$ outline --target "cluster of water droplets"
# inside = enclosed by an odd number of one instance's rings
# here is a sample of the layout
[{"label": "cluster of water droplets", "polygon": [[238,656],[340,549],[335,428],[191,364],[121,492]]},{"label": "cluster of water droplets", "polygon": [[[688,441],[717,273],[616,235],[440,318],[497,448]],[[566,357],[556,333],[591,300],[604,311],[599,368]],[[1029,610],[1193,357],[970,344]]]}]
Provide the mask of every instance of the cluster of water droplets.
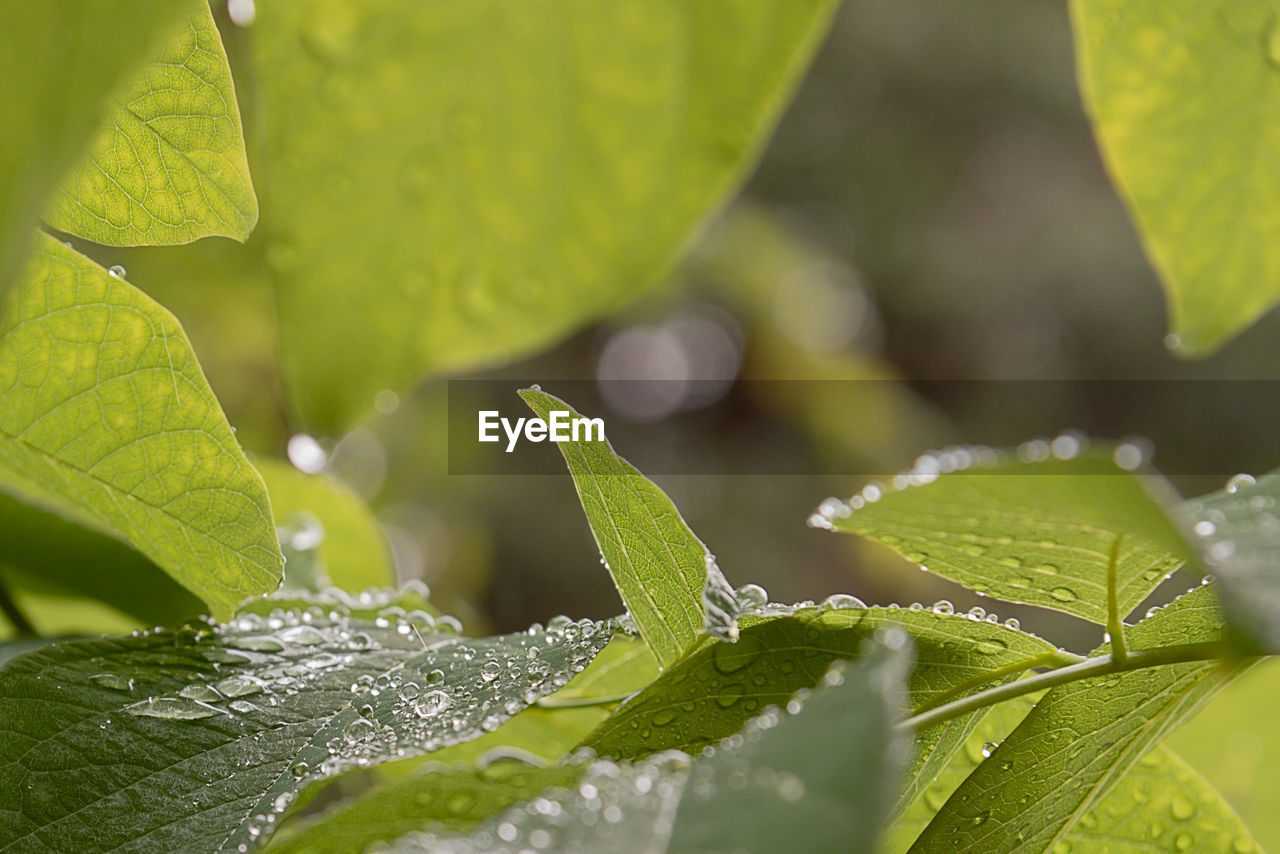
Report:
[{"label": "cluster of water droplets", "polygon": [[[152,641],[163,654],[169,642],[195,655],[202,678],[191,680],[190,669],[168,672],[145,663],[134,673],[120,663],[128,658],[98,658],[90,684],[126,695],[122,710],[128,717],[183,722],[214,718],[236,722],[227,733],[247,767],[286,760],[289,771],[265,792],[243,828],[242,844],[247,847],[276,821],[306,781],[402,756],[415,755],[469,740],[491,731],[536,700],[564,686],[592,660],[621,625],[618,621],[573,620],[561,616],[521,633],[482,639],[462,637],[456,620],[391,603],[413,601],[416,589],[352,595],[340,593],[300,607],[273,607],[264,614],[244,609],[225,625],[202,620],[172,633],[162,629],[136,633],[137,638]],[[264,598],[250,605],[262,610],[274,602]],[[100,725],[104,730],[118,722],[107,715]]]}]

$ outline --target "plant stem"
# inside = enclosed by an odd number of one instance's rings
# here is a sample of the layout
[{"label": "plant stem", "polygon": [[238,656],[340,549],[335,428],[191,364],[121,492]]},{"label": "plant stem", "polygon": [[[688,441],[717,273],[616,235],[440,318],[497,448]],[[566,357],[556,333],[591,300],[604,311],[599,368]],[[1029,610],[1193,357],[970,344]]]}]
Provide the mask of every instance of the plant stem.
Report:
[{"label": "plant stem", "polygon": [[0,583],[0,609],[12,624],[17,635],[24,637],[38,637],[38,632],[18,606],[2,583]]},{"label": "plant stem", "polygon": [[939,693],[914,709],[911,714],[919,715],[934,708],[939,707],[981,685],[1030,670],[1043,667],[1061,667],[1086,661],[1085,657],[1076,655],[1063,650],[1056,650],[1019,661],[984,673],[977,677],[967,680]]},{"label": "plant stem", "polygon": [[1110,641],[1112,659],[1117,663],[1123,663],[1128,656],[1124,635],[1124,624],[1119,612],[1117,582],[1117,570],[1120,546],[1124,534],[1117,534],[1111,546],[1107,569],[1107,595],[1108,611],[1107,630]]},{"label": "plant stem", "polygon": [[1177,663],[1212,660],[1221,657],[1223,646],[1217,642],[1212,642],[1130,651],[1123,662],[1115,660],[1111,654],[1090,658],[1078,663],[1034,675],[1022,680],[997,686],[953,701],[908,718],[897,725],[900,731],[915,732],[994,704],[1056,686],[1094,677]]}]

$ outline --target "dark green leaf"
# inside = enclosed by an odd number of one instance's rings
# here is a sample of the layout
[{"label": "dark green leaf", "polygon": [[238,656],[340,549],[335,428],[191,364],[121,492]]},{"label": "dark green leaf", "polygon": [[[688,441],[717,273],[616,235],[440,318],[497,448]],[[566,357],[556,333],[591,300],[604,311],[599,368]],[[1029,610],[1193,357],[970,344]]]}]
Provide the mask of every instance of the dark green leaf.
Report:
[{"label": "dark green leaf", "polygon": [[422,753],[479,737],[543,695],[565,684],[609,640],[609,626],[585,621],[554,630],[475,640],[436,630],[424,613],[366,623],[316,608],[262,617],[244,613],[228,623],[112,640],[66,642],[10,660],[0,671],[0,715],[6,734],[0,741],[0,850],[113,851],[117,850],[232,851],[269,832],[304,783],[404,755]]}]

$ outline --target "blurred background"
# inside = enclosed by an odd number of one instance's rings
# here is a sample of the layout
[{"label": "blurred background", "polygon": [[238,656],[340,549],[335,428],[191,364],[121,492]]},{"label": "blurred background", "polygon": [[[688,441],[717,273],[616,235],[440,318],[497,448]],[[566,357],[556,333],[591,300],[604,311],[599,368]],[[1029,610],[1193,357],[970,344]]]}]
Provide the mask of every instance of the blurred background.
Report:
[{"label": "blurred background", "polygon": [[[759,583],[778,601],[799,601],[849,591],[870,604],[952,601],[960,608],[984,607],[1074,650],[1100,643],[1100,629],[1032,609],[980,600],[868,543],[807,528],[804,521],[824,496],[854,494],[869,473],[897,471],[927,449],[963,442],[1007,443],[1081,427],[1114,439],[1140,432],[1154,441],[1155,461],[1188,496],[1218,488],[1229,473],[1280,467],[1280,447],[1252,398],[1225,381],[1280,379],[1280,317],[1272,313],[1209,360],[1187,363],[1167,351],[1164,295],[1104,170],[1078,99],[1065,3],[1058,0],[942,4],[911,0],[846,0],[831,34],[746,188],[705,229],[667,280],[625,311],[531,359],[467,376],[536,381],[555,394],[558,381],[636,379],[699,380],[650,395],[612,395],[607,384],[569,403],[606,421],[618,452],[629,454],[623,435],[643,433],[647,451],[672,461],[656,471],[679,472],[681,460],[714,461],[714,474],[656,474],[734,584]],[[294,441],[294,462],[328,469],[371,504],[385,529],[400,578],[426,580],[436,604],[479,632],[514,630],[559,613],[605,618],[622,607],[597,556],[568,475],[450,474],[448,384],[440,378],[378,397],[377,410],[350,434]],[[286,458],[298,427],[289,423],[275,366],[274,308],[264,247],[210,239],[182,249],[88,250],[105,264],[125,264],[131,279],[179,315],[243,445],[259,458]],[[1232,798],[1264,844],[1280,845],[1280,818],[1263,810],[1280,800],[1280,781],[1262,772],[1280,758],[1280,733],[1240,714],[1280,700],[1280,672],[1271,664],[1240,683],[1176,738],[1174,745]],[[1170,384],[1167,395],[1093,394],[1102,380],[1214,380],[1223,390],[1210,407]],[[975,380],[1026,380],[1027,398],[981,394]],[[228,24],[223,33],[239,80],[239,32]],[[864,395],[841,394],[851,385],[813,380],[874,380]],[[1156,595],[1167,599],[1193,582],[1175,578]],[[253,157],[252,104],[247,104],[246,134]],[[514,395],[501,408],[519,414]]]}]

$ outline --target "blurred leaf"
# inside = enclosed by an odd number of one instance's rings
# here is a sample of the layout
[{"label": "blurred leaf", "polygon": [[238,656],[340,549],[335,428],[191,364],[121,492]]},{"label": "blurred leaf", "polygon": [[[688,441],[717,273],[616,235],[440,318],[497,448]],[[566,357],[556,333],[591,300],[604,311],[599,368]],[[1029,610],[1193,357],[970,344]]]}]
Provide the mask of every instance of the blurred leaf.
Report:
[{"label": "blurred leaf", "polygon": [[240,450],[175,318],[146,296],[52,238],[40,234],[38,248],[0,323],[0,475],[5,489],[131,544],[224,617],[244,598],[276,588],[282,562],[262,481]]},{"label": "blurred leaf", "polygon": [[[967,849],[995,852],[1050,851],[1129,769],[1242,668],[1217,662],[1191,662],[1137,670],[1053,687],[985,762],[964,781],[937,814],[911,850],[920,851]],[[1139,649],[1218,640],[1221,624],[1213,590],[1201,587],[1135,626],[1129,635],[1132,648]]]},{"label": "blurred leaf", "polygon": [[[692,5],[678,0],[635,0],[609,4],[563,0],[535,6],[518,3],[323,0],[262,3],[252,30],[253,60],[262,70],[266,149],[270,156],[270,258],[278,274],[285,373],[295,402],[313,432],[333,436],[370,408],[378,390],[407,385],[427,373],[456,370],[533,351],[620,307],[661,276],[699,223],[742,183],[824,32],[834,0],[709,0]],[[347,339],[367,344],[358,354],[333,344]]]},{"label": "blurred leaf", "polygon": [[[202,612],[202,603],[146,557],[114,537],[80,526],[58,515],[25,504],[7,495],[0,494],[0,530],[7,534],[0,538],[0,564],[12,570],[5,578],[20,591],[63,598],[74,592],[95,599],[150,625],[173,625]],[[118,616],[102,627],[93,624],[49,626],[29,614],[42,634],[95,631],[120,631]]]},{"label": "blurred leaf", "polygon": [[660,671],[651,649],[642,640],[629,635],[616,635],[586,670],[558,692],[542,701],[543,705],[562,705],[629,694],[643,689],[657,678]]},{"label": "blurred leaf", "polygon": [[1107,621],[1108,568],[1114,563],[1120,618],[1128,614],[1185,559],[1189,549],[1151,491],[1169,488],[1155,476],[1130,474],[1102,456],[1088,455],[1072,459],[1029,463],[993,461],[949,474],[937,474],[931,462],[905,479],[914,485],[888,490],[877,501],[855,498],[856,510],[830,520],[835,530],[860,534],[890,546],[910,560],[982,594],[1005,600],[1054,609],[1101,624]]},{"label": "blurred leaf", "polygon": [[1280,800],[1280,776],[1273,772],[1280,755],[1280,728],[1275,727],[1266,711],[1280,707],[1280,658],[1264,660],[1227,687],[1181,729],[1170,737],[1168,744],[1217,787],[1240,814],[1265,850],[1280,850],[1280,814],[1274,807]]},{"label": "blurred leaf", "polygon": [[[733,597],[705,545],[695,536],[664,492],[614,452],[606,437],[603,441],[572,441],[556,443],[565,459],[600,552],[632,619],[663,668],[678,660],[705,636],[713,617],[703,608],[706,595],[729,601]],[[552,412],[568,412],[571,419],[582,417],[567,404],[535,387],[519,393],[535,414],[549,424]]]},{"label": "blurred leaf", "polygon": [[0,753],[0,851],[40,846],[55,850],[116,850],[129,847],[173,851],[234,851],[269,832],[306,782],[409,753],[424,752],[480,736],[536,699],[562,685],[604,645],[611,631],[605,623],[594,634],[526,633],[476,640],[396,622],[387,626],[293,610],[269,619],[242,614],[229,624],[114,639],[62,643],[9,661],[0,671],[0,711],[6,730]]},{"label": "blurred leaf", "polygon": [[[965,616],[886,608],[852,608],[836,610],[801,610],[790,616],[745,619],[738,643],[706,645],[662,674],[653,684],[628,701],[583,741],[603,756],[631,759],[674,748],[695,754],[701,747],[737,732],[748,719],[771,704],[783,706],[796,691],[815,687],[834,660],[856,658],[864,641],[890,625],[900,627],[915,640],[917,663],[909,683],[909,700],[913,707],[1015,662],[1027,661],[1056,651],[1048,642],[1000,624],[973,620]],[[921,732],[921,761],[930,755],[944,726]]]},{"label": "blurred leaf", "polygon": [[1180,509],[1194,534],[1206,565],[1219,580],[1220,594],[1228,625],[1234,638],[1244,646],[1246,652],[1280,653],[1280,523],[1275,515],[1280,492],[1280,473],[1273,472],[1256,480],[1246,475],[1232,480],[1227,489],[1188,502]]},{"label": "blurred leaf", "polygon": [[180,4],[155,0],[76,0],[62,3],[5,3],[0,11],[0,30],[11,35],[0,54],[0,78],[4,87],[0,117],[0,138],[5,141],[0,157],[0,298],[16,279],[34,236],[32,231],[60,179],[88,145],[114,91],[152,53],[181,12]]},{"label": "blurred leaf", "polygon": [[386,587],[395,581],[388,544],[377,521],[361,499],[328,474],[308,475],[281,461],[261,458],[255,465],[266,483],[276,524],[282,532],[282,546],[295,552],[287,569],[287,575],[294,572],[294,564],[310,557],[317,562],[316,569],[327,583],[353,592],[370,587]]},{"label": "blurred leaf", "polygon": [[1280,127],[1280,44],[1273,6],[1249,0],[1175,0],[1152,4],[1139,0],[1072,0],[1081,88],[1107,163],[1138,224],[1150,256],[1169,293],[1171,325],[1187,355],[1204,355],[1218,348],[1280,299],[1280,248],[1270,236],[1280,228]]},{"label": "blurred leaf", "polygon": [[187,22],[171,31],[158,56],[117,95],[114,106],[92,142],[84,161],[66,177],[46,219],[56,228],[103,245],[178,244],[217,234],[245,240],[257,221],[258,209],[248,170],[237,102],[225,51],[206,0],[186,0]]}]

